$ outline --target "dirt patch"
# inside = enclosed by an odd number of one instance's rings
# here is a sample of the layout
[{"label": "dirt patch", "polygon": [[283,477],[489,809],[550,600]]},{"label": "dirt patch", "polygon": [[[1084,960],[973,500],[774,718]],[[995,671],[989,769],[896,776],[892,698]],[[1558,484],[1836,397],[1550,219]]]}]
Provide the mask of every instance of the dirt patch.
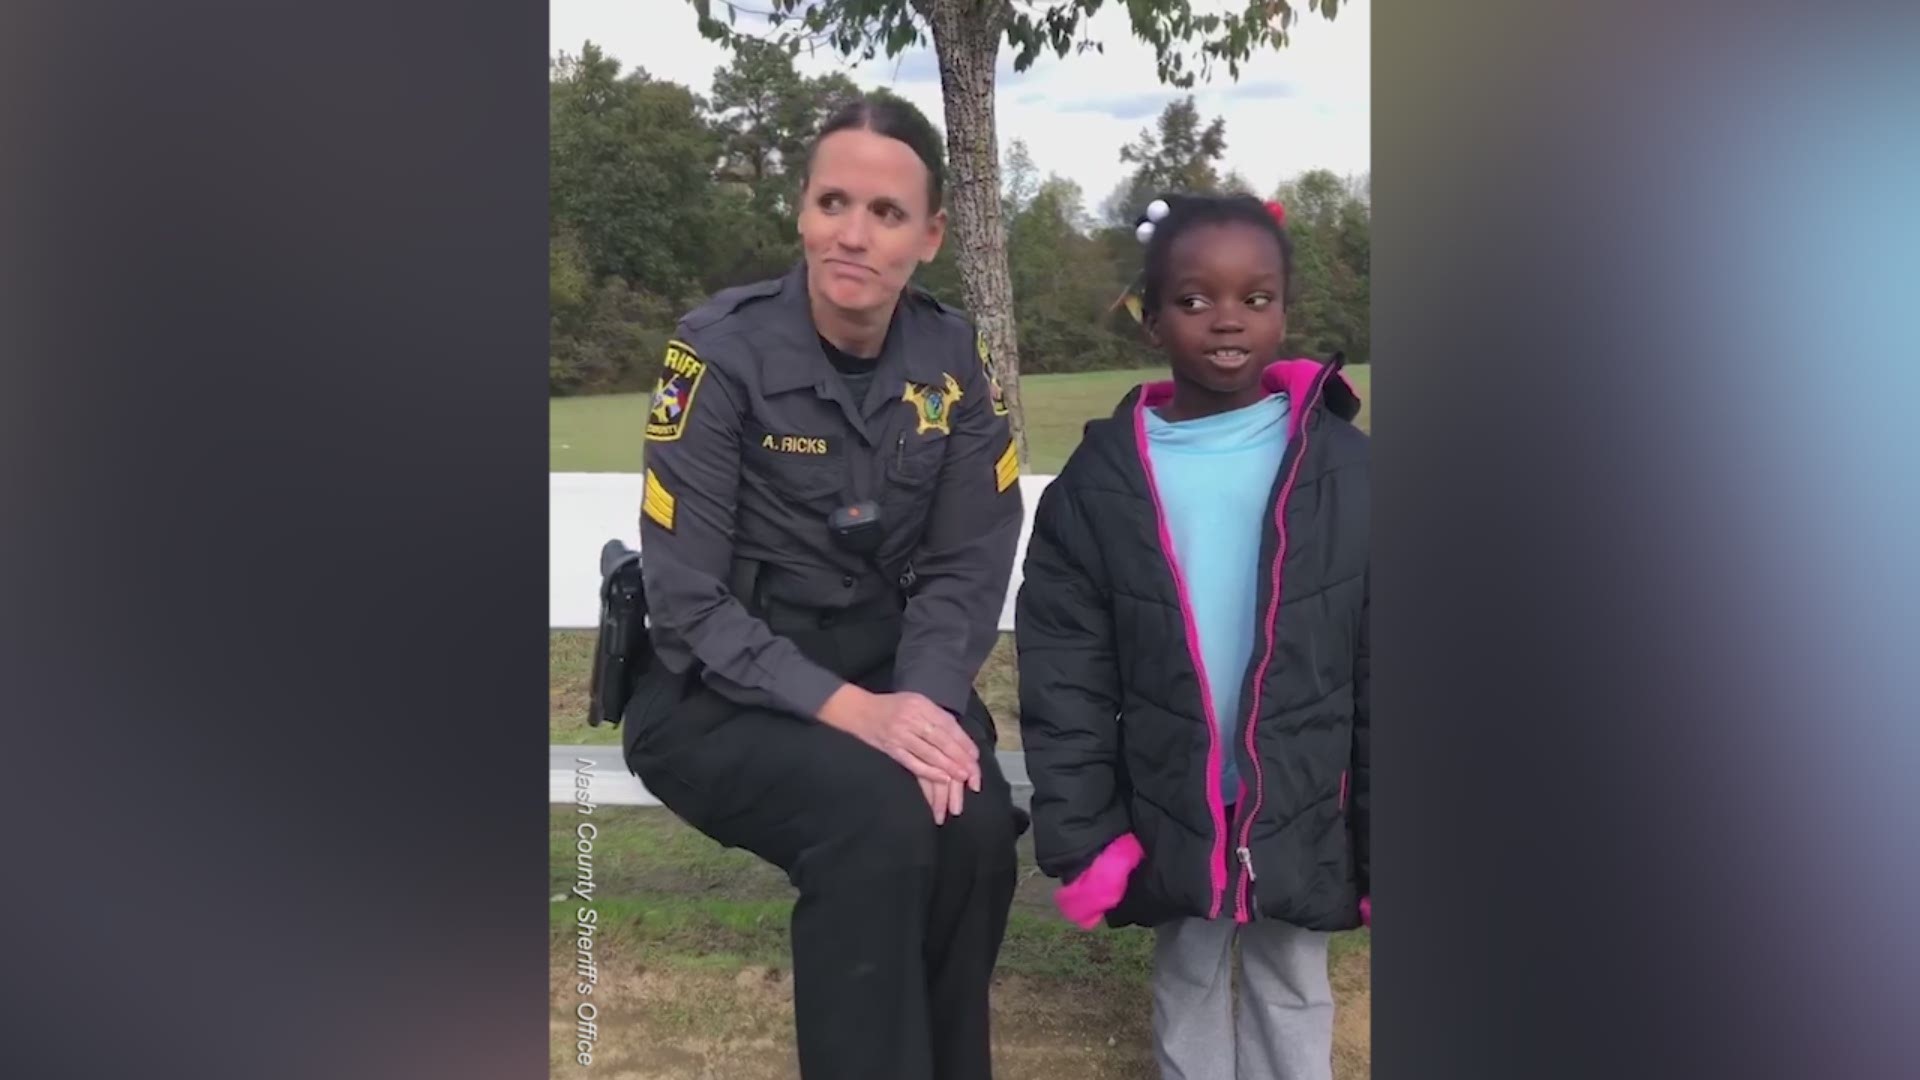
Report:
[{"label": "dirt patch", "polygon": [[[573,1074],[641,1080],[790,1080],[799,1076],[793,1046],[791,973],[780,966],[748,965],[735,970],[707,970],[672,963],[604,975],[594,995],[600,1028],[591,1074],[572,1058],[575,997],[572,978],[563,963],[554,965],[552,1027],[555,1077]],[[996,978],[993,994],[995,1076],[1001,1080],[1157,1080],[1149,1029],[1151,1007],[1144,980],[1121,985],[1003,975]],[[1337,1008],[1334,1057],[1336,1080],[1363,1080],[1370,1072],[1370,1039],[1364,950],[1337,957],[1334,968]],[[623,967],[619,958],[608,955],[603,972]]]},{"label": "dirt patch", "polygon": [[1371,1013],[1370,1006],[1370,949],[1355,949],[1335,954],[1330,958],[1330,974],[1336,1002],[1333,1045],[1334,1073],[1337,1080],[1356,1080],[1370,1076]]},{"label": "dirt patch", "polygon": [[1017,658],[1013,634],[1001,633],[973,684],[995,723],[998,749],[1015,751],[1021,747],[1018,700]]}]

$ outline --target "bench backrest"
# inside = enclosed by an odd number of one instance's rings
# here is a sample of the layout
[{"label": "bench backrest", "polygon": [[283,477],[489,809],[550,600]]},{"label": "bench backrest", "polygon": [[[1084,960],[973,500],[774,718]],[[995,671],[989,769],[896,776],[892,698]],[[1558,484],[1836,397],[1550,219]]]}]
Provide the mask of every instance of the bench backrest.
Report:
[{"label": "bench backrest", "polygon": [[[593,629],[598,625],[599,553],[606,540],[617,537],[638,547],[638,512],[643,484],[642,473],[551,473],[549,517],[550,539],[550,629]],[[1013,629],[1013,608],[1033,516],[1041,492],[1052,476],[1021,476],[1020,481],[1026,512],[1010,585],[1002,603],[999,629],[1007,633]]]}]

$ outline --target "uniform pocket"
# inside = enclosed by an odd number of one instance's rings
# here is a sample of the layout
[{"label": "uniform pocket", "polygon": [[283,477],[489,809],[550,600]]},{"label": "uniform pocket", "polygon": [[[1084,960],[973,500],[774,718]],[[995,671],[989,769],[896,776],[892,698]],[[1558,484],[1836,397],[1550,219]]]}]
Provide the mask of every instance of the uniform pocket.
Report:
[{"label": "uniform pocket", "polygon": [[884,483],[879,497],[889,524],[890,540],[896,547],[888,549],[891,554],[904,554],[917,544],[932,506],[940,465],[944,458],[946,438],[919,436],[909,432],[899,435],[883,462]]},{"label": "uniform pocket", "polygon": [[927,484],[935,477],[944,458],[947,440],[943,437],[929,438],[903,433],[898,438],[887,463],[887,477],[891,486],[907,489],[913,489]]}]

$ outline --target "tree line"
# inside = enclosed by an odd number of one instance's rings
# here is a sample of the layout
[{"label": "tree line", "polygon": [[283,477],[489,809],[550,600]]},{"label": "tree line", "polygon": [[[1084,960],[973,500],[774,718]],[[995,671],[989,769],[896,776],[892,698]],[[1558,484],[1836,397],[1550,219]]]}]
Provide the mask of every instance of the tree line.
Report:
[{"label": "tree line", "polygon": [[[550,391],[565,395],[648,389],[676,319],[716,290],[781,274],[798,258],[794,220],[805,142],[837,106],[862,91],[843,75],[801,76],[784,48],[742,40],[706,96],[623,66],[592,43],[552,61],[550,75]],[[1350,362],[1368,362],[1370,186],[1317,169],[1259,190],[1238,174],[1218,172],[1228,142],[1224,119],[1204,120],[1190,96],[1170,102],[1152,127],[1114,153],[1133,170],[1093,213],[1073,180],[1040,174],[1019,139],[1007,146],[1001,162],[1001,207],[1021,374],[1148,366],[1158,363],[1122,299],[1139,274],[1142,251],[1132,229],[1146,203],[1162,192],[1242,192],[1284,202],[1296,259],[1287,351],[1317,357],[1343,350]],[[965,307],[957,245],[949,243],[915,280],[942,301]]]}]

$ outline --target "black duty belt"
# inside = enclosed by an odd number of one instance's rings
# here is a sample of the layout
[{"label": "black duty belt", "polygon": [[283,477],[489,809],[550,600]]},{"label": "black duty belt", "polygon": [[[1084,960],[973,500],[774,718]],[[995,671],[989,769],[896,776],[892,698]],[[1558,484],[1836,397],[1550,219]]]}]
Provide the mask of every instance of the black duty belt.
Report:
[{"label": "black duty belt", "polygon": [[836,626],[881,621],[899,616],[904,608],[903,597],[892,589],[880,595],[845,607],[825,607],[793,604],[775,599],[762,599],[758,613],[776,634],[786,631],[830,628]]}]

